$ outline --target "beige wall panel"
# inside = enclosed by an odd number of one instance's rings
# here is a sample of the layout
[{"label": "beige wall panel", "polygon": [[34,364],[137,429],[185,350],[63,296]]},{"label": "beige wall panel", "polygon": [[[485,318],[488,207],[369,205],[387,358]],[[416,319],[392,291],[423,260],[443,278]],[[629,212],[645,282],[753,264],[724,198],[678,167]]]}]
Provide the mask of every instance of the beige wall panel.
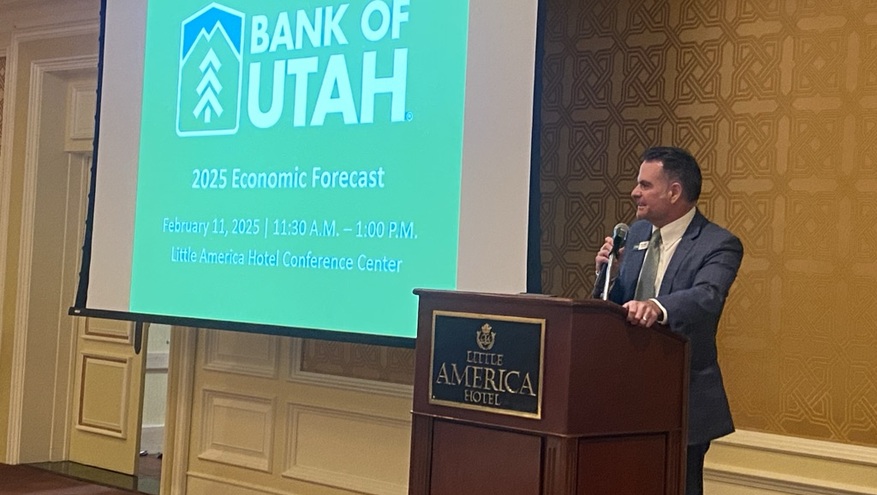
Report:
[{"label": "beige wall panel", "polygon": [[120,438],[126,438],[127,430],[127,407],[131,373],[131,363],[127,358],[111,359],[104,356],[82,355],[82,377],[79,398],[77,428],[94,433]]},{"label": "beige wall panel", "polygon": [[288,458],[283,476],[375,494],[407,493],[408,455],[410,448],[410,422],[387,419],[334,410],[330,410],[290,404],[289,411]]},{"label": "beige wall panel", "polygon": [[97,342],[101,341],[115,343],[123,343],[133,345],[133,326],[130,322],[118,320],[114,320],[91,318],[85,319],[85,328],[83,334],[84,339]]},{"label": "beige wall panel", "polygon": [[[352,493],[398,493],[406,491],[410,434],[411,386],[361,379],[362,375],[383,376],[382,367],[397,367],[395,360],[351,358],[358,363],[349,374],[324,374],[314,370],[301,371],[301,343],[298,339],[199,329],[194,384],[193,422],[189,438],[189,453],[184,483],[192,493],[205,493],[222,487],[221,493],[347,494]],[[271,361],[272,352],[276,352],[277,373],[267,373],[267,364],[255,373],[239,373],[235,359]],[[217,420],[210,418],[211,403],[220,397],[228,411],[217,431],[228,438],[210,439],[209,425]],[[278,405],[277,415],[267,409]]]},{"label": "beige wall panel", "polygon": [[96,90],[96,81],[93,77],[89,79],[71,82],[68,87],[67,102],[67,117],[65,143],[65,151],[92,154],[96,104],[97,95]]},{"label": "beige wall panel", "polygon": [[273,399],[225,393],[206,389],[203,394],[201,441],[198,458],[266,472],[271,468],[273,450],[275,406]]},{"label": "beige wall panel", "polygon": [[278,375],[278,353],[279,341],[277,336],[221,331],[210,331],[205,334],[206,348],[204,368],[208,370],[249,375],[258,377],[273,378]]},{"label": "beige wall panel", "polygon": [[[94,118],[96,107],[96,81],[90,79],[85,81],[71,83],[69,87],[68,100],[68,110],[67,137],[70,139],[89,139],[93,138],[94,132]],[[91,151],[90,147],[87,151]]]}]

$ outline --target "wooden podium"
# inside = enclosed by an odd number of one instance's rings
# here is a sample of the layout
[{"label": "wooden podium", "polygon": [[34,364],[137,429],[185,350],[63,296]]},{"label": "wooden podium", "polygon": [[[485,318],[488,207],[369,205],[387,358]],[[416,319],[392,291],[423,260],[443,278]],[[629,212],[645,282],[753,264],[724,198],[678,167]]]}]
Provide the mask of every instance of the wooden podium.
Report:
[{"label": "wooden podium", "polygon": [[680,495],[684,492],[688,375],[688,345],[685,339],[660,326],[649,329],[628,325],[621,306],[598,300],[575,300],[533,295],[502,295],[418,289],[419,301],[409,492],[416,495],[510,494]]}]

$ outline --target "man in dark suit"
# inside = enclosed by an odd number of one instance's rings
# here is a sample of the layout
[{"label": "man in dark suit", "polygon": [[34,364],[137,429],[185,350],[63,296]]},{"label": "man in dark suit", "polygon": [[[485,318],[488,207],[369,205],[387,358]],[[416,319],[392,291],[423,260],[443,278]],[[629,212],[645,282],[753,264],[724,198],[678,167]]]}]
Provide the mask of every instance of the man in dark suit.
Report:
[{"label": "man in dark suit", "polygon": [[[630,324],[648,327],[661,323],[689,339],[691,354],[686,495],[701,495],[704,457],[712,440],[732,432],[734,428],[717,358],[716,339],[717,327],[729,289],[735,278],[743,256],[743,246],[736,236],[706,219],[696,208],[702,181],[700,167],[689,153],[679,148],[655,147],[643,152],[637,183],[631,194],[636,204],[636,221],[631,225],[625,248],[619,254],[620,268],[608,298],[626,308]],[[607,263],[613,240],[609,236],[596,257],[597,269]]]}]

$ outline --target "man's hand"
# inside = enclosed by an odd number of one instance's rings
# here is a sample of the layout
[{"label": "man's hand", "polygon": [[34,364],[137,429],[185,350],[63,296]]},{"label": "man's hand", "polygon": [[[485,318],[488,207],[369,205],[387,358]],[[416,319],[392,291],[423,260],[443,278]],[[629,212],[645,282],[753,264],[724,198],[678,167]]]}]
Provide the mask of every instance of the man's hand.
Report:
[{"label": "man's hand", "polygon": [[[609,262],[609,256],[613,247],[613,237],[606,237],[603,245],[598,252],[595,258],[595,268],[598,273],[603,266]],[[620,261],[625,248],[621,248],[618,252],[616,257],[616,261]]]},{"label": "man's hand", "polygon": [[628,311],[627,320],[632,324],[637,326],[650,327],[655,324],[657,320],[661,318],[663,313],[658,305],[653,300],[641,301],[632,300],[622,305]]}]

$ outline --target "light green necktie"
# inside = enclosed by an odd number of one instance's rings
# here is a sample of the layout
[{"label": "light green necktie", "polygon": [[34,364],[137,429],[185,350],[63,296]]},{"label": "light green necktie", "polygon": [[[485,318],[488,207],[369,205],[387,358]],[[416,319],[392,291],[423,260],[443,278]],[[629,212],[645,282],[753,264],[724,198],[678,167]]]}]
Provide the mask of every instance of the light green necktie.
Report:
[{"label": "light green necktie", "polygon": [[655,297],[656,293],[656,279],[661,256],[661,248],[662,242],[660,230],[656,229],[652,234],[643,264],[636,290],[634,299],[642,301]]}]

